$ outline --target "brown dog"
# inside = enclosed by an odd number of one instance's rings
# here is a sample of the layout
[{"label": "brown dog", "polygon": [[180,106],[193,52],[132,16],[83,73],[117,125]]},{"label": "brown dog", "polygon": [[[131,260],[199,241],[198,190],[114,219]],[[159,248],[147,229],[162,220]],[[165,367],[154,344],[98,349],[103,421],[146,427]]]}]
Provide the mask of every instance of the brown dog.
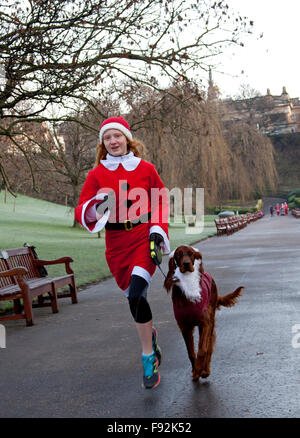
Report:
[{"label": "brown dog", "polygon": [[[239,297],[242,293],[243,287],[240,287],[225,296],[218,296],[216,284],[210,274],[204,272],[201,253],[196,249],[189,246],[180,246],[170,254],[169,269],[164,285],[168,293],[172,288],[172,299],[175,318],[183,336],[187,349],[188,355],[192,365],[192,377],[194,381],[198,381],[200,377],[205,378],[210,375],[210,364],[216,337],[215,332],[215,311],[221,306],[230,307],[234,305]],[[199,343],[197,357],[195,353],[193,333],[195,325],[199,328]]]}]

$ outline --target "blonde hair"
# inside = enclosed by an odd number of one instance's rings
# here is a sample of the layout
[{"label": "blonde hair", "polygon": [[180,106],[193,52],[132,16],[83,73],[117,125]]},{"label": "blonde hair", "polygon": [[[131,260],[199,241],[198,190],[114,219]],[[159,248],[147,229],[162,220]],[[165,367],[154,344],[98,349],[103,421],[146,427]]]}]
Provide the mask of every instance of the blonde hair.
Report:
[{"label": "blonde hair", "polygon": [[[145,147],[143,143],[137,140],[133,139],[134,140],[127,139],[127,152],[133,152],[133,154],[137,157],[141,157],[142,153],[146,152],[145,151]],[[102,160],[106,159],[107,153],[107,151],[103,143],[99,143],[96,148],[96,159],[94,164],[94,168],[95,168],[100,164],[100,160]]]}]

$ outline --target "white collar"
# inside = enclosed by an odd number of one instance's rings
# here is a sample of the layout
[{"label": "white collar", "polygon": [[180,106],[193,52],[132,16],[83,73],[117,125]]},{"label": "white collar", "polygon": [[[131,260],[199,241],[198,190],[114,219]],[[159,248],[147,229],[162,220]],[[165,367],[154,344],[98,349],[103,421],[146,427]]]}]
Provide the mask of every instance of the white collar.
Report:
[{"label": "white collar", "polygon": [[99,161],[109,170],[114,170],[118,169],[120,162],[126,171],[132,171],[136,169],[139,164],[141,160],[142,159],[135,156],[134,156],[133,152],[129,152],[128,154],[119,156],[113,156],[108,153],[107,154],[106,158],[107,159]]}]

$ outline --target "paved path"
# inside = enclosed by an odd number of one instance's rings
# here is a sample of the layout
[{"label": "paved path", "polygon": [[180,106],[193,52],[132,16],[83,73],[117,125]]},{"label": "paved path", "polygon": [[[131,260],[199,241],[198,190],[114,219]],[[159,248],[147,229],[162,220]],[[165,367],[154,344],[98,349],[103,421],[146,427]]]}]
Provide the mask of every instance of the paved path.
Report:
[{"label": "paved path", "polygon": [[[0,349],[0,417],[106,417],[113,418],[130,417],[145,418],[258,417],[300,417],[300,377],[299,372],[300,348],[292,328],[300,323],[300,220],[290,217],[266,217],[229,237],[213,237],[196,245],[203,254],[206,270],[214,276],[221,295],[240,285],[247,287],[237,305],[230,309],[223,309],[217,313],[217,341],[209,379],[193,384],[190,378],[191,372],[184,344],[173,317],[171,299],[162,288],[163,278],[159,271],[155,274],[149,297],[164,356],[161,368],[161,384],[155,390],[144,390],[141,386],[140,348],[126,301],[111,278],[79,292],[79,304],[71,305],[68,300],[60,301],[60,314],[52,315],[49,308],[35,309],[36,326],[26,328],[23,321],[10,321],[5,323],[7,335],[7,349]],[[166,273],[168,260],[165,256],[162,268]]]}]

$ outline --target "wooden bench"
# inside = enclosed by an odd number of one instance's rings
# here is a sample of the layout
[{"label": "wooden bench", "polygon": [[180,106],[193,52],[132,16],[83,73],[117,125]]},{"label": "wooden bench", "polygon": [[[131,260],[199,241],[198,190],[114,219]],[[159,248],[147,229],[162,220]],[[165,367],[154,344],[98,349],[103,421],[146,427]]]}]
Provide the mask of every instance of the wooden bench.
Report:
[{"label": "wooden bench", "polygon": [[233,231],[232,227],[229,224],[227,220],[228,219],[223,219],[219,218],[221,219],[214,219],[217,231],[217,235],[221,235],[226,234],[228,235],[232,233]]},{"label": "wooden bench", "polygon": [[244,217],[246,216],[232,216],[230,217],[221,219],[215,219],[215,222],[217,230],[217,235],[227,234],[228,235],[241,229],[245,228],[250,221],[250,216]]},{"label": "wooden bench", "polygon": [[222,235],[226,233],[226,226],[221,223],[219,218],[214,220],[216,227],[217,232],[217,236],[218,236]]},{"label": "wooden bench", "polygon": [[[70,266],[73,259],[69,257],[65,257],[54,260],[42,260],[38,259],[33,247],[25,246],[26,247],[9,249],[0,251],[0,301],[4,301],[13,300],[14,306],[14,314],[4,316],[0,316],[0,321],[23,318],[25,318],[27,326],[34,325],[32,307],[39,307],[51,305],[53,314],[58,312],[58,298],[66,297],[70,297],[73,304],[77,303],[77,291],[75,281],[74,273]],[[54,277],[48,277],[45,265],[54,265],[57,264],[65,264],[66,275]],[[65,286],[69,286],[69,291],[58,294],[58,289]],[[32,304],[35,297],[37,297],[37,303]],[[23,302],[23,307],[21,304],[21,298]]]},{"label": "wooden bench", "polygon": [[236,216],[232,216],[227,218],[228,222],[231,227],[233,231],[234,232],[238,231],[240,229],[239,222]]},{"label": "wooden bench", "polygon": [[248,223],[247,219],[243,216],[245,215],[242,215],[238,217],[240,228],[242,229],[246,227]]},{"label": "wooden bench", "polygon": [[248,223],[254,222],[259,218],[253,213],[247,213],[247,217]]},{"label": "wooden bench", "polygon": [[298,219],[299,217],[300,219],[300,209],[296,208],[297,209],[293,209],[291,212],[291,213],[294,217]]},{"label": "wooden bench", "polygon": [[253,213],[247,213],[246,215],[236,216],[230,216],[226,218],[220,219],[215,219],[215,223],[217,230],[217,235],[227,234],[228,235],[239,230],[245,228],[249,224],[261,218],[263,214],[259,211]]}]

